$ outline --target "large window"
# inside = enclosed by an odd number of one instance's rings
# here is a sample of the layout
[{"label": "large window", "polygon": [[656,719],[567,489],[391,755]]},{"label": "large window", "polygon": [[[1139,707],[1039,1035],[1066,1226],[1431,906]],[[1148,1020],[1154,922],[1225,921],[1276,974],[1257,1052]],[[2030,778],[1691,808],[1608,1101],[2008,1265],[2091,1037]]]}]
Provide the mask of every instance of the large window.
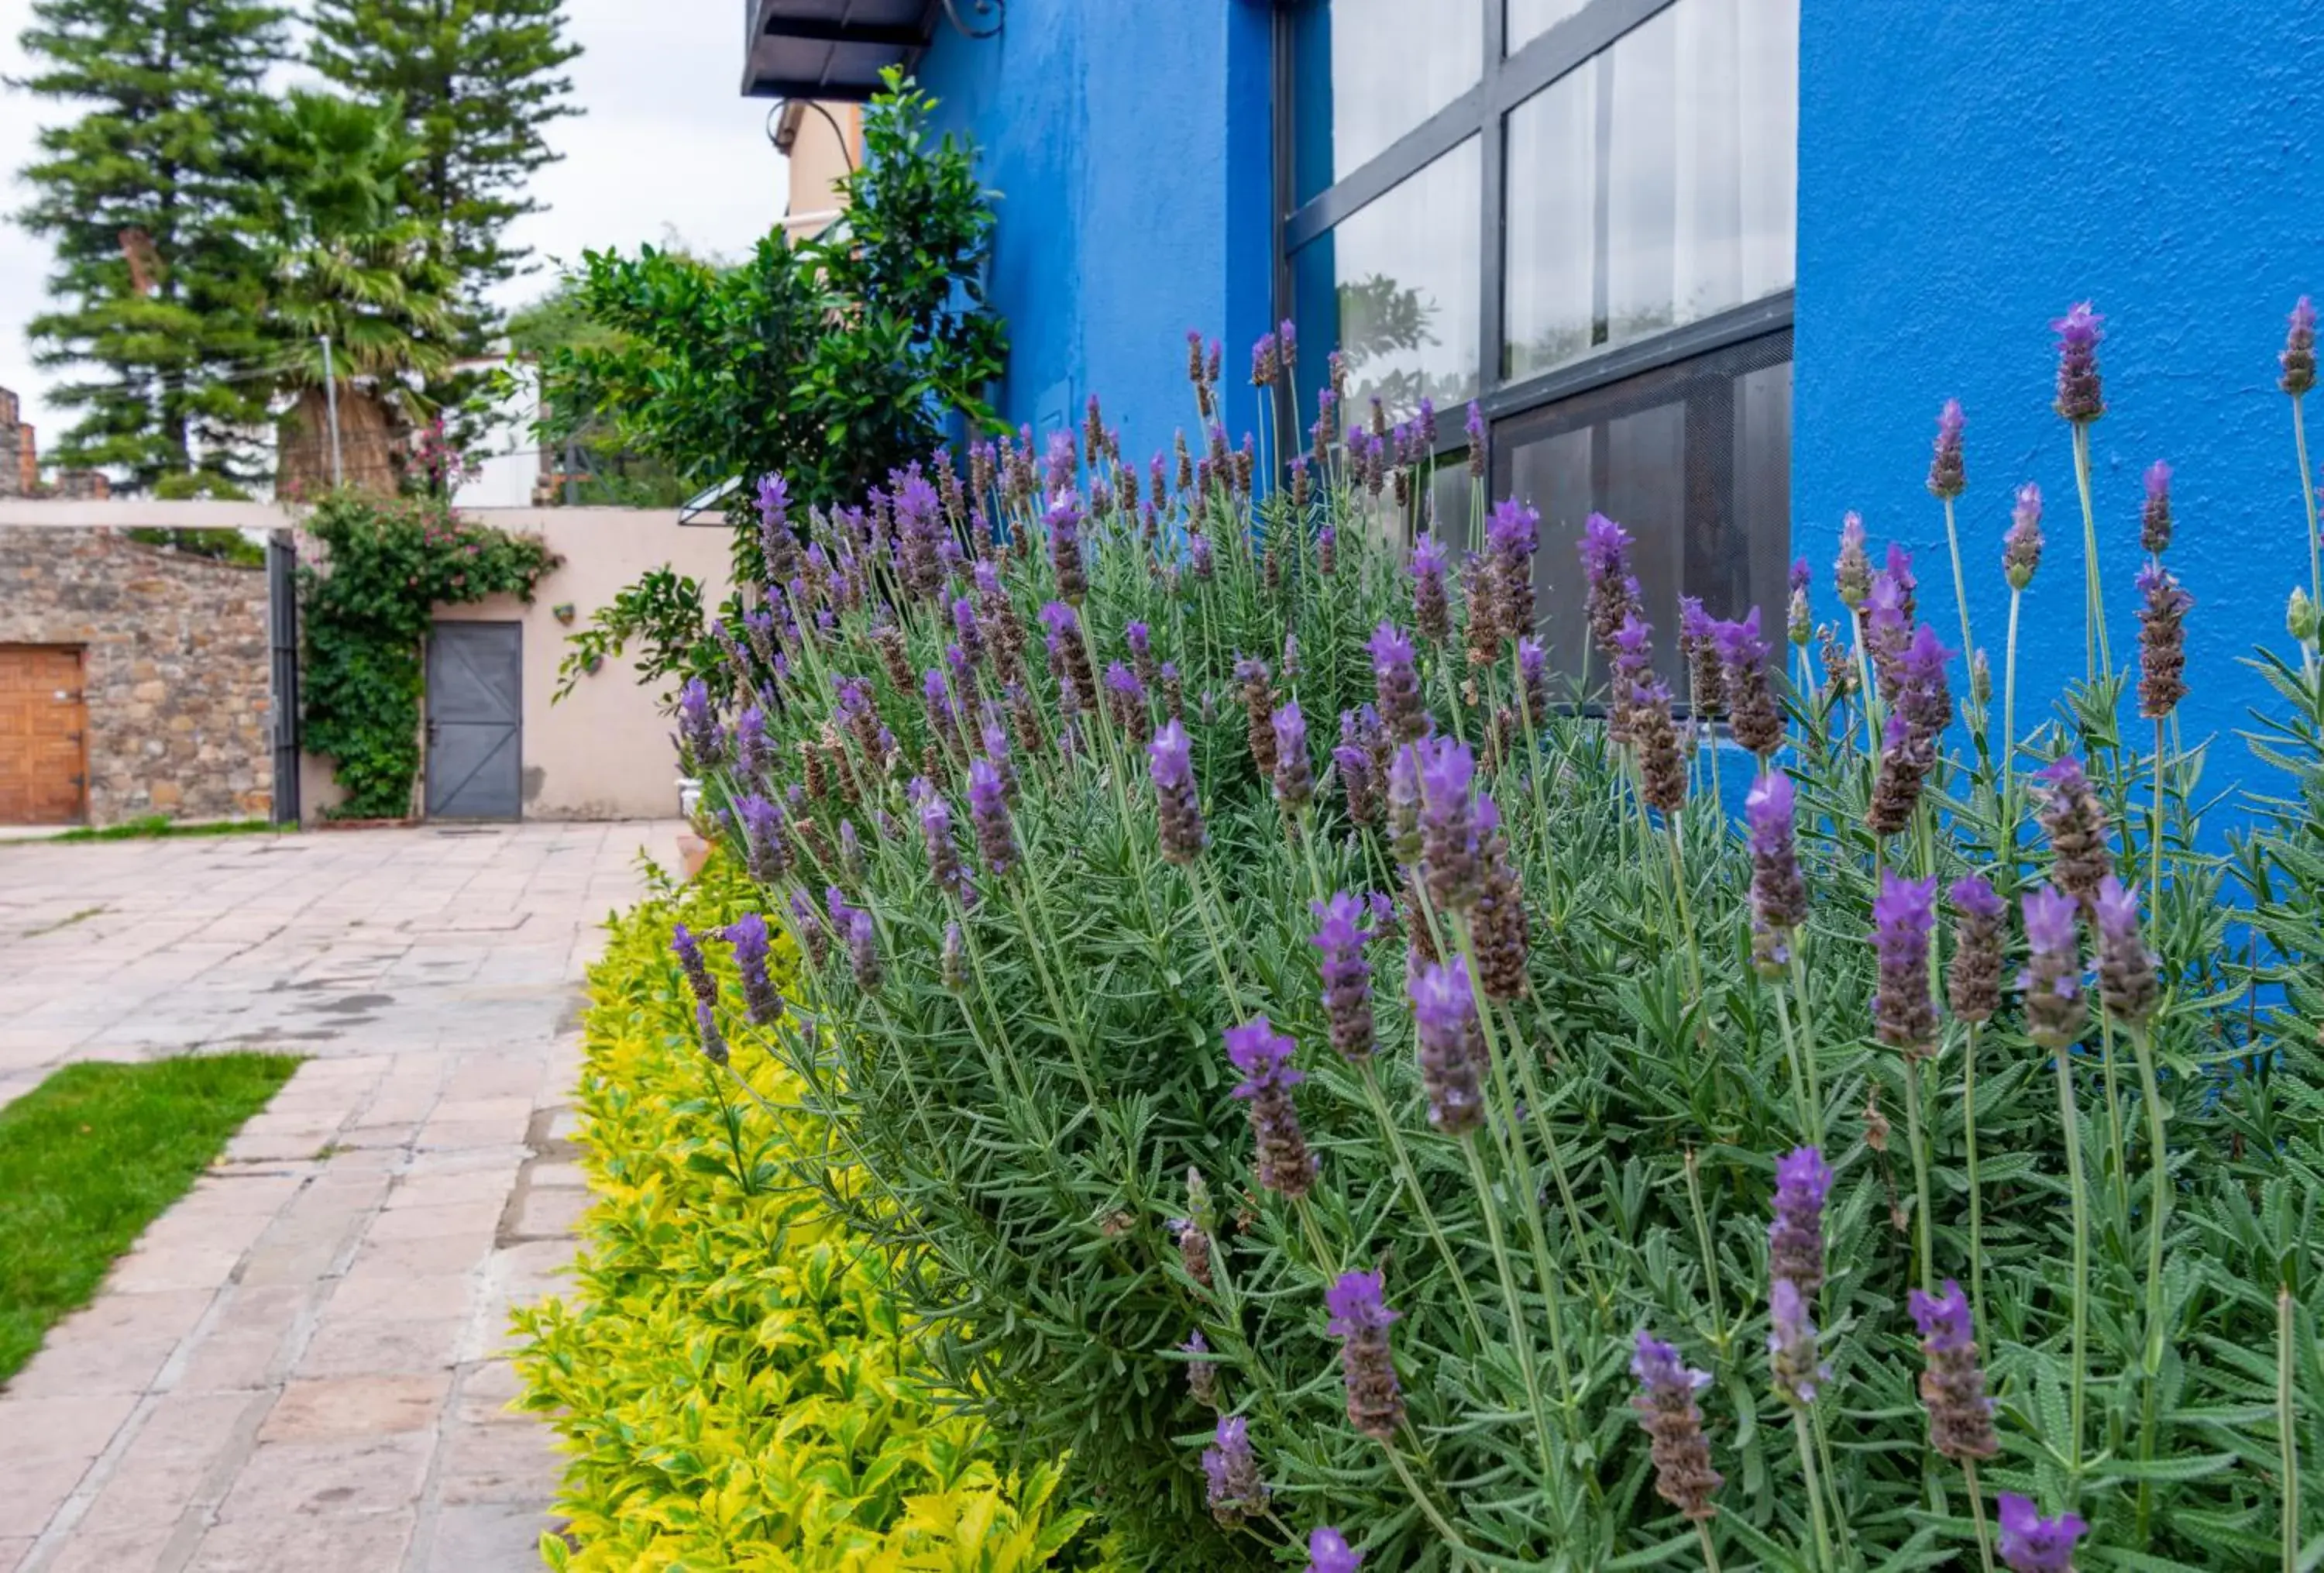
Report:
[{"label": "large window", "polygon": [[[1699,594],[1714,615],[1736,615],[1755,600],[1778,616],[1787,541],[1791,289],[1794,273],[1797,0],[1433,0],[1423,25],[1408,0],[1298,0],[1277,34],[1288,66],[1280,120],[1286,289],[1305,349],[1341,348],[1357,403],[1377,395],[1398,418],[1432,397],[1447,450],[1462,440],[1454,406],[1476,396],[1488,414],[1493,486],[1530,499],[1544,514],[1539,600],[1546,635],[1562,666],[1577,664],[1574,535],[1592,508],[1619,518],[1636,535],[1650,613],[1672,646],[1677,596]],[[1323,356],[1302,355],[1303,420],[1309,419]]]}]

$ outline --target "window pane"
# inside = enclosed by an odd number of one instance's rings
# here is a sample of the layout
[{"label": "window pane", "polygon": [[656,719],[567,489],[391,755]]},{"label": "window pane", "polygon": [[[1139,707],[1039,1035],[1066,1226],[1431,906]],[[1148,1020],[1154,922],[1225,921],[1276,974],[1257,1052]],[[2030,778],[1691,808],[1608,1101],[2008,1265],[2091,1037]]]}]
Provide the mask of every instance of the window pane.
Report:
[{"label": "window pane", "polygon": [[1295,19],[1294,44],[1296,198],[1302,203],[1363,164],[1476,84],[1481,74],[1483,11],[1480,0],[1434,0],[1421,21],[1408,0],[1331,0],[1305,7]]},{"label": "window pane", "polygon": [[1510,113],[1506,122],[1510,210],[1507,227],[1507,375],[1519,378],[1571,361],[1591,349],[1646,337],[1789,288],[1794,273],[1797,0],[1679,0]]},{"label": "window pane", "polygon": [[1597,72],[1587,67],[1568,74],[1517,107],[1507,119],[1509,203],[1507,219],[1505,378],[1520,378],[1564,363],[1587,351],[1594,342],[1594,210],[1597,188]]},{"label": "window pane", "polygon": [[[1788,532],[1788,453],[1790,442],[1790,334],[1784,331],[1624,381],[1501,423],[1494,432],[1496,489],[1526,498],[1542,514],[1542,545],[1536,567],[1542,634],[1555,670],[1578,675],[1589,640],[1577,545],[1589,514],[1602,511],[1633,534],[1632,564],[1655,635],[1657,671],[1683,699],[1684,675],[1675,643],[1679,597],[1700,596],[1712,616],[1739,616],[1756,603],[1770,638],[1783,619]],[[1605,658],[1594,651],[1588,656],[1593,686],[1603,682]]]},{"label": "window pane", "polygon": [[1507,0],[1505,14],[1505,52],[1513,54],[1526,43],[1554,24],[1582,9],[1585,0]]},{"label": "window pane", "polygon": [[1350,420],[1364,417],[1371,397],[1380,397],[1392,420],[1412,413],[1424,393],[1436,403],[1441,418],[1477,392],[1480,269],[1478,262],[1480,143],[1472,137],[1353,214],[1293,255],[1294,286],[1299,325],[1303,425],[1314,418],[1314,395],[1324,378],[1324,351],[1337,347],[1346,360]]}]

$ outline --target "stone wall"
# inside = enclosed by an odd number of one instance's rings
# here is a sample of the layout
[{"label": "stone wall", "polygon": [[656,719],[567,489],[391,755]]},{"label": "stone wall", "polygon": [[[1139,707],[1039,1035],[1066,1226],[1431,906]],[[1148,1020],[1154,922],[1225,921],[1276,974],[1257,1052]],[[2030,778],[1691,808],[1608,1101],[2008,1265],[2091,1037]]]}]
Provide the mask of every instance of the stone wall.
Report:
[{"label": "stone wall", "polygon": [[103,527],[0,526],[0,643],[82,645],[88,718],[88,819],[99,827],[157,812],[189,820],[265,817],[272,801],[271,717],[266,572],[142,545]]}]

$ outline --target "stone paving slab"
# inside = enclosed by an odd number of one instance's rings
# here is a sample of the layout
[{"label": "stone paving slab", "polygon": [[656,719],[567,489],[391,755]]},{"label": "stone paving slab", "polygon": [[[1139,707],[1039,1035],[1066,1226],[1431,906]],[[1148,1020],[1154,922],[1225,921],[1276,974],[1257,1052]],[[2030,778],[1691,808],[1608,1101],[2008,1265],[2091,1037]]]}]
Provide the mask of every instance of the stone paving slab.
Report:
[{"label": "stone paving slab", "polygon": [[508,1309],[555,1287],[586,1198],[569,1140],[581,983],[606,915],[642,893],[638,852],[675,861],[674,823],[329,833],[198,841],[0,847],[0,1104],[67,1061],[264,1046],[309,1057],[212,1170],[119,1261],[93,1305],[60,1324],[0,1400],[0,1573],[149,1569],[162,1573],[495,1573],[534,1568],[558,1467],[553,1436],[538,1420],[506,1409],[518,1386],[505,1356]]}]

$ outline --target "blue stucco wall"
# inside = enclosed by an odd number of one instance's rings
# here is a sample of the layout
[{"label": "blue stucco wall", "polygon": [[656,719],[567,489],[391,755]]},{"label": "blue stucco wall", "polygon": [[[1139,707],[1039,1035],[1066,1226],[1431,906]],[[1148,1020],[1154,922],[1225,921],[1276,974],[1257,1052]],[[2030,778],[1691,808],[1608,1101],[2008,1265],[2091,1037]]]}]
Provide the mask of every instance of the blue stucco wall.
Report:
[{"label": "blue stucco wall", "polygon": [[[918,76],[942,101],[936,123],[974,139],[984,180],[1001,198],[990,293],[1009,321],[1012,348],[999,404],[1011,423],[1078,424],[1084,401],[1095,391],[1129,457],[1141,461],[1195,420],[1185,374],[1185,332],[1194,327],[1228,345],[1229,386],[1247,401],[1234,368],[1268,324],[1269,283],[1269,10],[1250,0],[1010,0],[1000,35],[973,42],[941,25]],[[1231,398],[1229,413],[1238,431],[1255,418]]]},{"label": "blue stucco wall", "polygon": [[[2174,466],[2177,539],[2167,560],[2194,595],[2184,741],[2212,740],[2206,785],[2273,783],[2236,733],[2264,687],[2236,663],[2257,638],[2282,646],[2283,599],[2309,573],[2287,400],[2275,388],[2275,356],[2294,297],[2324,291],[2324,0],[2157,0],[2084,6],[1978,0],[1899,7],[1890,0],[1806,0],[1802,8],[1795,436],[1793,487],[1795,549],[1817,565],[1819,615],[1837,612],[1828,576],[1843,509],[1860,509],[1875,542],[1897,538],[1914,551],[1925,615],[1951,643],[1960,638],[1940,507],[1923,488],[1935,413],[1949,395],[1966,407],[1969,485],[1959,512],[1975,636],[2000,671],[2007,595],[1997,565],[2015,486],[2030,478],[2043,488],[2049,551],[2026,600],[2020,652],[2019,726],[2083,669],[2083,553],[2068,429],[2050,412],[2054,360],[2047,322],[2083,298],[2107,317],[2102,358],[2109,412],[2093,430],[2093,485],[2115,660],[2134,658],[2141,474],[2158,457]],[[2310,427],[2324,427],[2324,403],[2310,399]]]}]

